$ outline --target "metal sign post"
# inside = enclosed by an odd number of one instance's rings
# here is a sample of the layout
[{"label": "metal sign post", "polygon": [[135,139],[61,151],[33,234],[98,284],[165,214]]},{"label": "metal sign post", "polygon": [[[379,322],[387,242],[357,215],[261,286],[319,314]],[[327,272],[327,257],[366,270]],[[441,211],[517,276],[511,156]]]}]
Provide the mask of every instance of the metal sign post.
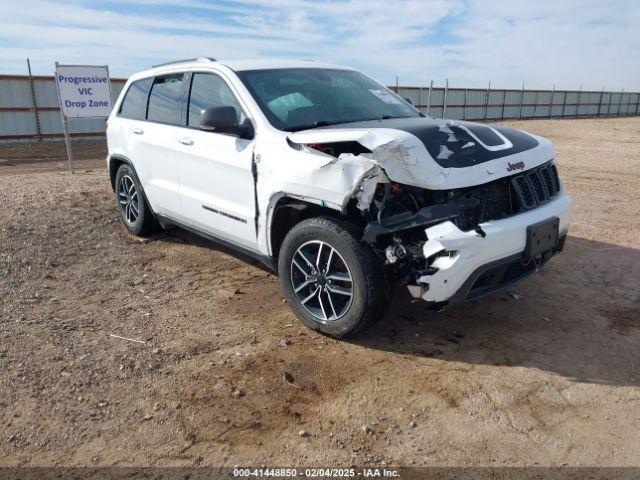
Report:
[{"label": "metal sign post", "polygon": [[73,152],[71,146],[70,138],[68,130],[68,122],[63,113],[62,118],[63,129],[67,153],[70,172],[73,174],[75,173],[73,156]]},{"label": "metal sign post", "polygon": [[112,106],[109,74],[107,66],[69,65],[61,65],[55,61],[55,79],[59,102],[62,123],[70,172],[74,174],[74,167],[73,152],[71,146],[71,136],[69,130],[69,121],[73,118],[104,118],[109,116]]},{"label": "metal sign post", "polygon": [[[58,96],[61,119],[65,142],[69,166],[70,173],[74,174],[75,170],[74,169],[73,153],[72,151],[68,129],[67,121],[66,117],[64,113],[63,102],[61,97],[59,87],[58,89]],[[58,62],[55,62],[56,72],[56,79],[57,77],[57,70],[59,65]],[[57,79],[56,84],[57,86]]]}]

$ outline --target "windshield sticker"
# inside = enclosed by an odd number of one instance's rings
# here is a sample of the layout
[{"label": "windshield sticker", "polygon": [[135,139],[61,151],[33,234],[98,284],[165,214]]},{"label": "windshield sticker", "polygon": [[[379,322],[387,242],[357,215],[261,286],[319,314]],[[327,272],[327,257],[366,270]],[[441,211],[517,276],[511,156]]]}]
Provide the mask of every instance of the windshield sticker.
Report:
[{"label": "windshield sticker", "polygon": [[296,92],[275,98],[267,103],[267,107],[282,121],[286,121],[290,112],[300,108],[313,106],[313,103],[309,99],[299,92]]},{"label": "windshield sticker", "polygon": [[390,104],[401,104],[402,102],[396,97],[391,93],[387,91],[379,89],[369,89],[369,91],[379,99],[385,103]]}]

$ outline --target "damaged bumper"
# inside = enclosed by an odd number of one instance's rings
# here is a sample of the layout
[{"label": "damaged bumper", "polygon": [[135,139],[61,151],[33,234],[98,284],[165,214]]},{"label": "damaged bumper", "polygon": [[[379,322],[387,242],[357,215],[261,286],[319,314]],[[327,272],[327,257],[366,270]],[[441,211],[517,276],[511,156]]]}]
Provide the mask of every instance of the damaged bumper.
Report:
[{"label": "damaged bumper", "polygon": [[[562,249],[569,224],[569,212],[571,200],[566,194],[562,193],[556,198],[544,205],[530,211],[501,220],[493,220],[480,224],[481,230],[464,232],[459,229],[449,220],[426,229],[427,240],[423,246],[424,257],[428,259],[429,271],[417,279],[416,284],[407,286],[412,296],[431,302],[446,304],[477,298],[503,288],[534,273],[556,252]],[[524,251],[528,248],[528,229],[532,226],[555,218],[558,220],[558,241],[553,247],[534,258],[528,258]]]}]

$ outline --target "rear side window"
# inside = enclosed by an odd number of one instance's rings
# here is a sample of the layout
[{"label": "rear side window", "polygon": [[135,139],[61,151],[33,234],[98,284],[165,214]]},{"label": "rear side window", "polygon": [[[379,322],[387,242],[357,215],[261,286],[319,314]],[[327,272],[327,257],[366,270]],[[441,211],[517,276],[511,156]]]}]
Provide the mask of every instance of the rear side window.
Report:
[{"label": "rear side window", "polygon": [[227,84],[222,78],[215,74],[201,73],[195,73],[193,76],[189,101],[188,118],[188,126],[193,127],[199,127],[202,113],[205,109],[213,107],[230,106],[235,107],[238,117],[238,123],[241,124],[246,118],[239,103]]},{"label": "rear side window", "polygon": [[156,77],[152,86],[148,104],[147,119],[151,121],[174,124],[178,124],[180,119],[180,98],[183,82],[184,73],[178,74]]},{"label": "rear side window", "polygon": [[119,115],[126,118],[141,120],[145,120],[147,97],[149,87],[153,79],[149,78],[133,82],[129,88],[120,107]]}]

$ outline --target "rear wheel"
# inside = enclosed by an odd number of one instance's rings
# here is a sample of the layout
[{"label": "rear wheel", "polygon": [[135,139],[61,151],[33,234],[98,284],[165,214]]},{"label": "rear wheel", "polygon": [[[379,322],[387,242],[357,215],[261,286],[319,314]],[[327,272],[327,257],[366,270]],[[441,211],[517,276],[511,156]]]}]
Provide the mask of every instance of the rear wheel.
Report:
[{"label": "rear wheel", "polygon": [[354,333],[374,321],[378,316],[386,297],[383,293],[383,274],[381,265],[368,246],[359,241],[355,231],[350,225],[330,218],[319,217],[302,221],[287,234],[280,250],[278,266],[283,292],[293,311],[307,326],[336,338],[344,337]]},{"label": "rear wheel", "polygon": [[148,235],[157,231],[159,226],[153,214],[146,201],[139,181],[132,167],[126,164],[122,164],[118,169],[115,180],[115,187],[118,211],[122,222],[127,229],[133,234],[139,236],[143,236]]}]

